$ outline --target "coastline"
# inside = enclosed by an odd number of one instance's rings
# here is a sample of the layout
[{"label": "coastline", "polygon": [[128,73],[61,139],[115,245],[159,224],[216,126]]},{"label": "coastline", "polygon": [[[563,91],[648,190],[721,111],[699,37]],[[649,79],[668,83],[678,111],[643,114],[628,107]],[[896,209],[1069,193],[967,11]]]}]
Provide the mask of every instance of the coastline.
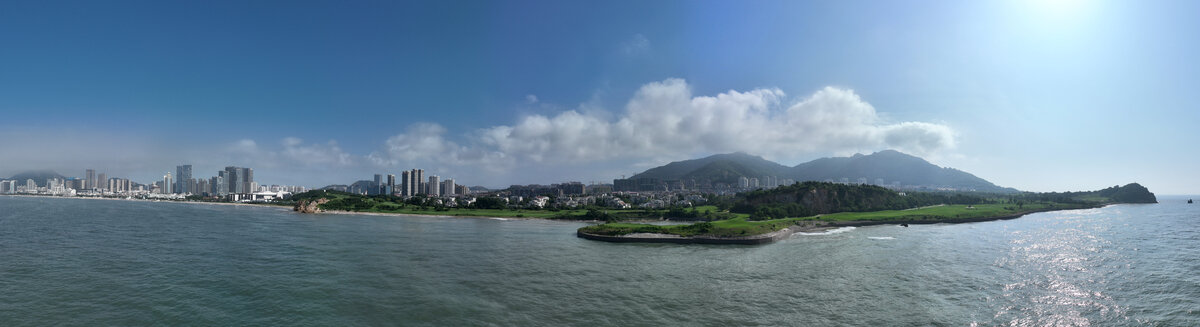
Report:
[{"label": "coastline", "polygon": [[619,243],[663,243],[686,244],[731,244],[752,245],[765,244],[788,238],[795,233],[802,232],[806,233],[817,232],[844,227],[857,227],[881,225],[918,224],[937,224],[941,223],[954,224],[1016,219],[1034,213],[1073,210],[1082,210],[1106,207],[1114,204],[1106,204],[1088,208],[1072,208],[1036,210],[1000,216],[988,217],[937,220],[866,220],[844,221],[817,221],[817,224],[810,226],[793,225],[779,230],[763,234],[739,237],[694,236],[688,237],[671,234],[640,233],[612,236],[587,233],[577,229],[577,237],[592,240]]},{"label": "coastline", "polygon": [[[86,200],[128,201],[139,202],[193,204],[238,206],[244,206],[263,207],[283,209],[298,214],[303,214],[295,211],[291,206],[259,203],[203,202],[205,201],[184,201],[162,200],[132,199],[104,197],[83,197],[77,196],[73,197],[38,195],[16,194],[0,194],[2,196],[29,198],[77,199]],[[413,213],[396,213],[364,212],[333,210],[324,210],[316,214],[357,215],[388,216],[428,217],[445,218],[475,218],[505,220],[539,220],[554,221],[577,222],[599,222],[594,220],[549,219],[547,218],[525,217],[503,217],[464,215],[444,215]],[[635,220],[631,222],[657,222],[660,220]]]},{"label": "coastline", "polygon": [[238,206],[254,206],[259,207],[288,208],[287,206],[261,203],[243,203],[221,202],[189,201],[159,200],[137,199],[132,199],[108,197],[92,197],[76,196],[72,197],[60,196],[36,195],[18,194],[0,194],[0,196],[18,197],[25,198],[41,198],[64,199],[100,200],[115,201],[126,201],[141,202],[164,203],[195,204],[217,205]]}]

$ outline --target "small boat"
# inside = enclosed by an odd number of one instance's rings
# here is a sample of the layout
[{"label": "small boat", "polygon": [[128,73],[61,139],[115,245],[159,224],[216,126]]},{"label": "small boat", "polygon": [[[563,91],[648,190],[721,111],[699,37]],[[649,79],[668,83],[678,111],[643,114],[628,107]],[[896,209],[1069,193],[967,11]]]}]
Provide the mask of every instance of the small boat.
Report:
[{"label": "small boat", "polygon": [[904,227],[908,227],[910,226],[906,223],[902,223],[901,225],[900,223],[900,226]]},{"label": "small boat", "polygon": [[1192,204],[1193,202],[1192,198],[1191,200],[1190,198],[1187,202],[1188,204]]}]

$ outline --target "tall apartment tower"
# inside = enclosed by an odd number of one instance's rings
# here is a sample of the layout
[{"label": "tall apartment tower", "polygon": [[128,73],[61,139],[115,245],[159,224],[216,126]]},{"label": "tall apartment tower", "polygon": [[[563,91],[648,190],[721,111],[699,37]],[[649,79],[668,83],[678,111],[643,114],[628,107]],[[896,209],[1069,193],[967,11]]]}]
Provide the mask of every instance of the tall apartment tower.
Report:
[{"label": "tall apartment tower", "polygon": [[385,192],[383,192],[387,195],[393,195],[395,192],[395,177],[397,177],[393,174],[388,174],[386,183]]},{"label": "tall apartment tower", "polygon": [[253,173],[253,169],[249,168],[241,168],[242,173],[241,175],[243,184],[245,189],[244,193],[252,193],[258,191],[255,189],[257,185],[254,180]]},{"label": "tall apartment tower", "polygon": [[192,179],[192,165],[181,165],[176,167],[175,184],[174,193],[188,193],[191,191],[188,187],[188,181]]},{"label": "tall apartment tower", "polygon": [[375,184],[375,190],[368,193],[375,194],[383,194],[383,186],[384,188],[383,180],[383,176],[380,174],[374,174],[374,178],[373,180]]},{"label": "tall apartment tower", "polygon": [[218,196],[223,196],[227,194],[229,189],[227,182],[226,171],[219,171],[217,176],[211,178],[210,186],[211,188],[209,192],[213,195]]},{"label": "tall apartment tower", "polygon": [[167,172],[162,182],[163,188],[159,191],[164,194],[168,194],[173,193],[172,188],[174,184],[171,173]]},{"label": "tall apartment tower", "polygon": [[241,180],[240,176],[240,168],[232,166],[227,166],[224,171],[225,173],[225,183],[227,186],[226,192],[233,194],[242,193],[244,190],[239,188],[240,184],[239,181]]},{"label": "tall apartment tower", "polygon": [[254,192],[253,186],[254,182],[253,177],[253,170],[250,168],[246,168],[231,166],[229,166],[224,169],[225,184],[227,184],[226,192],[229,193],[241,194]]},{"label": "tall apartment tower", "polygon": [[449,178],[442,182],[442,188],[441,186],[442,195],[452,196],[456,195],[456,187],[454,179]]},{"label": "tall apartment tower", "polygon": [[102,189],[107,189],[107,177],[106,173],[101,173],[99,174],[98,174],[96,187]]},{"label": "tall apartment tower", "polygon": [[95,171],[94,169],[86,169],[86,185],[83,186],[83,188],[88,189],[92,189],[97,188],[97,181]]},{"label": "tall apartment tower", "polygon": [[426,184],[426,194],[433,196],[441,196],[440,190],[440,186],[439,177],[435,175],[430,175]]},{"label": "tall apartment tower", "polygon": [[400,192],[402,196],[412,196],[412,190],[411,175],[410,171],[403,171],[401,175],[401,185]]},{"label": "tall apartment tower", "polygon": [[414,176],[415,184],[415,193],[427,193],[425,182],[425,178],[423,169],[415,169],[415,178]]}]

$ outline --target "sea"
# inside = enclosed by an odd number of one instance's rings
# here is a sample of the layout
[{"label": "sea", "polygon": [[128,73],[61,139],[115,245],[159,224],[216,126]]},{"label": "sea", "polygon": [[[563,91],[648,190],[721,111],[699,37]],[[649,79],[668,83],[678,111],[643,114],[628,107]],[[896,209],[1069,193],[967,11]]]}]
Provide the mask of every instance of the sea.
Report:
[{"label": "sea", "polygon": [[1187,197],[1159,197],[1160,204],[1113,205],[1101,208],[1031,214],[1017,219],[976,223],[844,228],[818,233],[800,233],[780,242],[762,245],[617,244],[579,239],[573,232],[588,223],[521,219],[319,214],[296,214],[285,208],[184,203],[0,196],[0,326],[142,326],[146,325],[281,326],[1200,326],[1200,204],[1186,205]]}]

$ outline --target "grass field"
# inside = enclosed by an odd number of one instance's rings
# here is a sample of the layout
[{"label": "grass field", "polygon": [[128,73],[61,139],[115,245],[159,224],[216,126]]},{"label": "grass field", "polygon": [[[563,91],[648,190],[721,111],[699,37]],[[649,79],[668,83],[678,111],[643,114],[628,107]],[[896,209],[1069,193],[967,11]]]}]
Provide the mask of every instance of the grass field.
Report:
[{"label": "grass field", "polygon": [[695,236],[700,235],[725,237],[749,236],[773,232],[796,224],[794,219],[782,219],[763,221],[748,221],[743,217],[719,221],[695,223],[687,225],[658,225],[627,223],[612,223],[582,227],[583,232],[604,235],[623,235],[633,233],[652,233],[671,234],[683,236]]},{"label": "grass field", "polygon": [[700,235],[722,237],[746,236],[763,234],[811,221],[830,222],[865,221],[891,221],[895,222],[916,221],[926,221],[997,218],[1041,211],[1088,208],[1093,206],[1087,205],[1052,203],[1035,203],[1019,206],[1011,204],[957,205],[946,205],[904,210],[893,210],[869,212],[847,212],[808,217],[789,218],[760,221],[749,221],[744,217],[718,221],[685,225],[662,226],[645,224],[613,223],[582,227],[581,231],[588,233],[613,236],[634,233],[658,233],[685,236],[695,236]]},{"label": "grass field", "polygon": [[823,215],[811,218],[828,221],[872,221],[876,220],[893,221],[940,220],[967,219],[999,217],[1037,211],[1085,208],[1092,207],[1087,205],[1052,203],[1034,203],[1021,206],[1010,204],[986,204],[969,206],[965,205],[947,205],[905,210],[893,210],[870,212],[846,212]]}]

